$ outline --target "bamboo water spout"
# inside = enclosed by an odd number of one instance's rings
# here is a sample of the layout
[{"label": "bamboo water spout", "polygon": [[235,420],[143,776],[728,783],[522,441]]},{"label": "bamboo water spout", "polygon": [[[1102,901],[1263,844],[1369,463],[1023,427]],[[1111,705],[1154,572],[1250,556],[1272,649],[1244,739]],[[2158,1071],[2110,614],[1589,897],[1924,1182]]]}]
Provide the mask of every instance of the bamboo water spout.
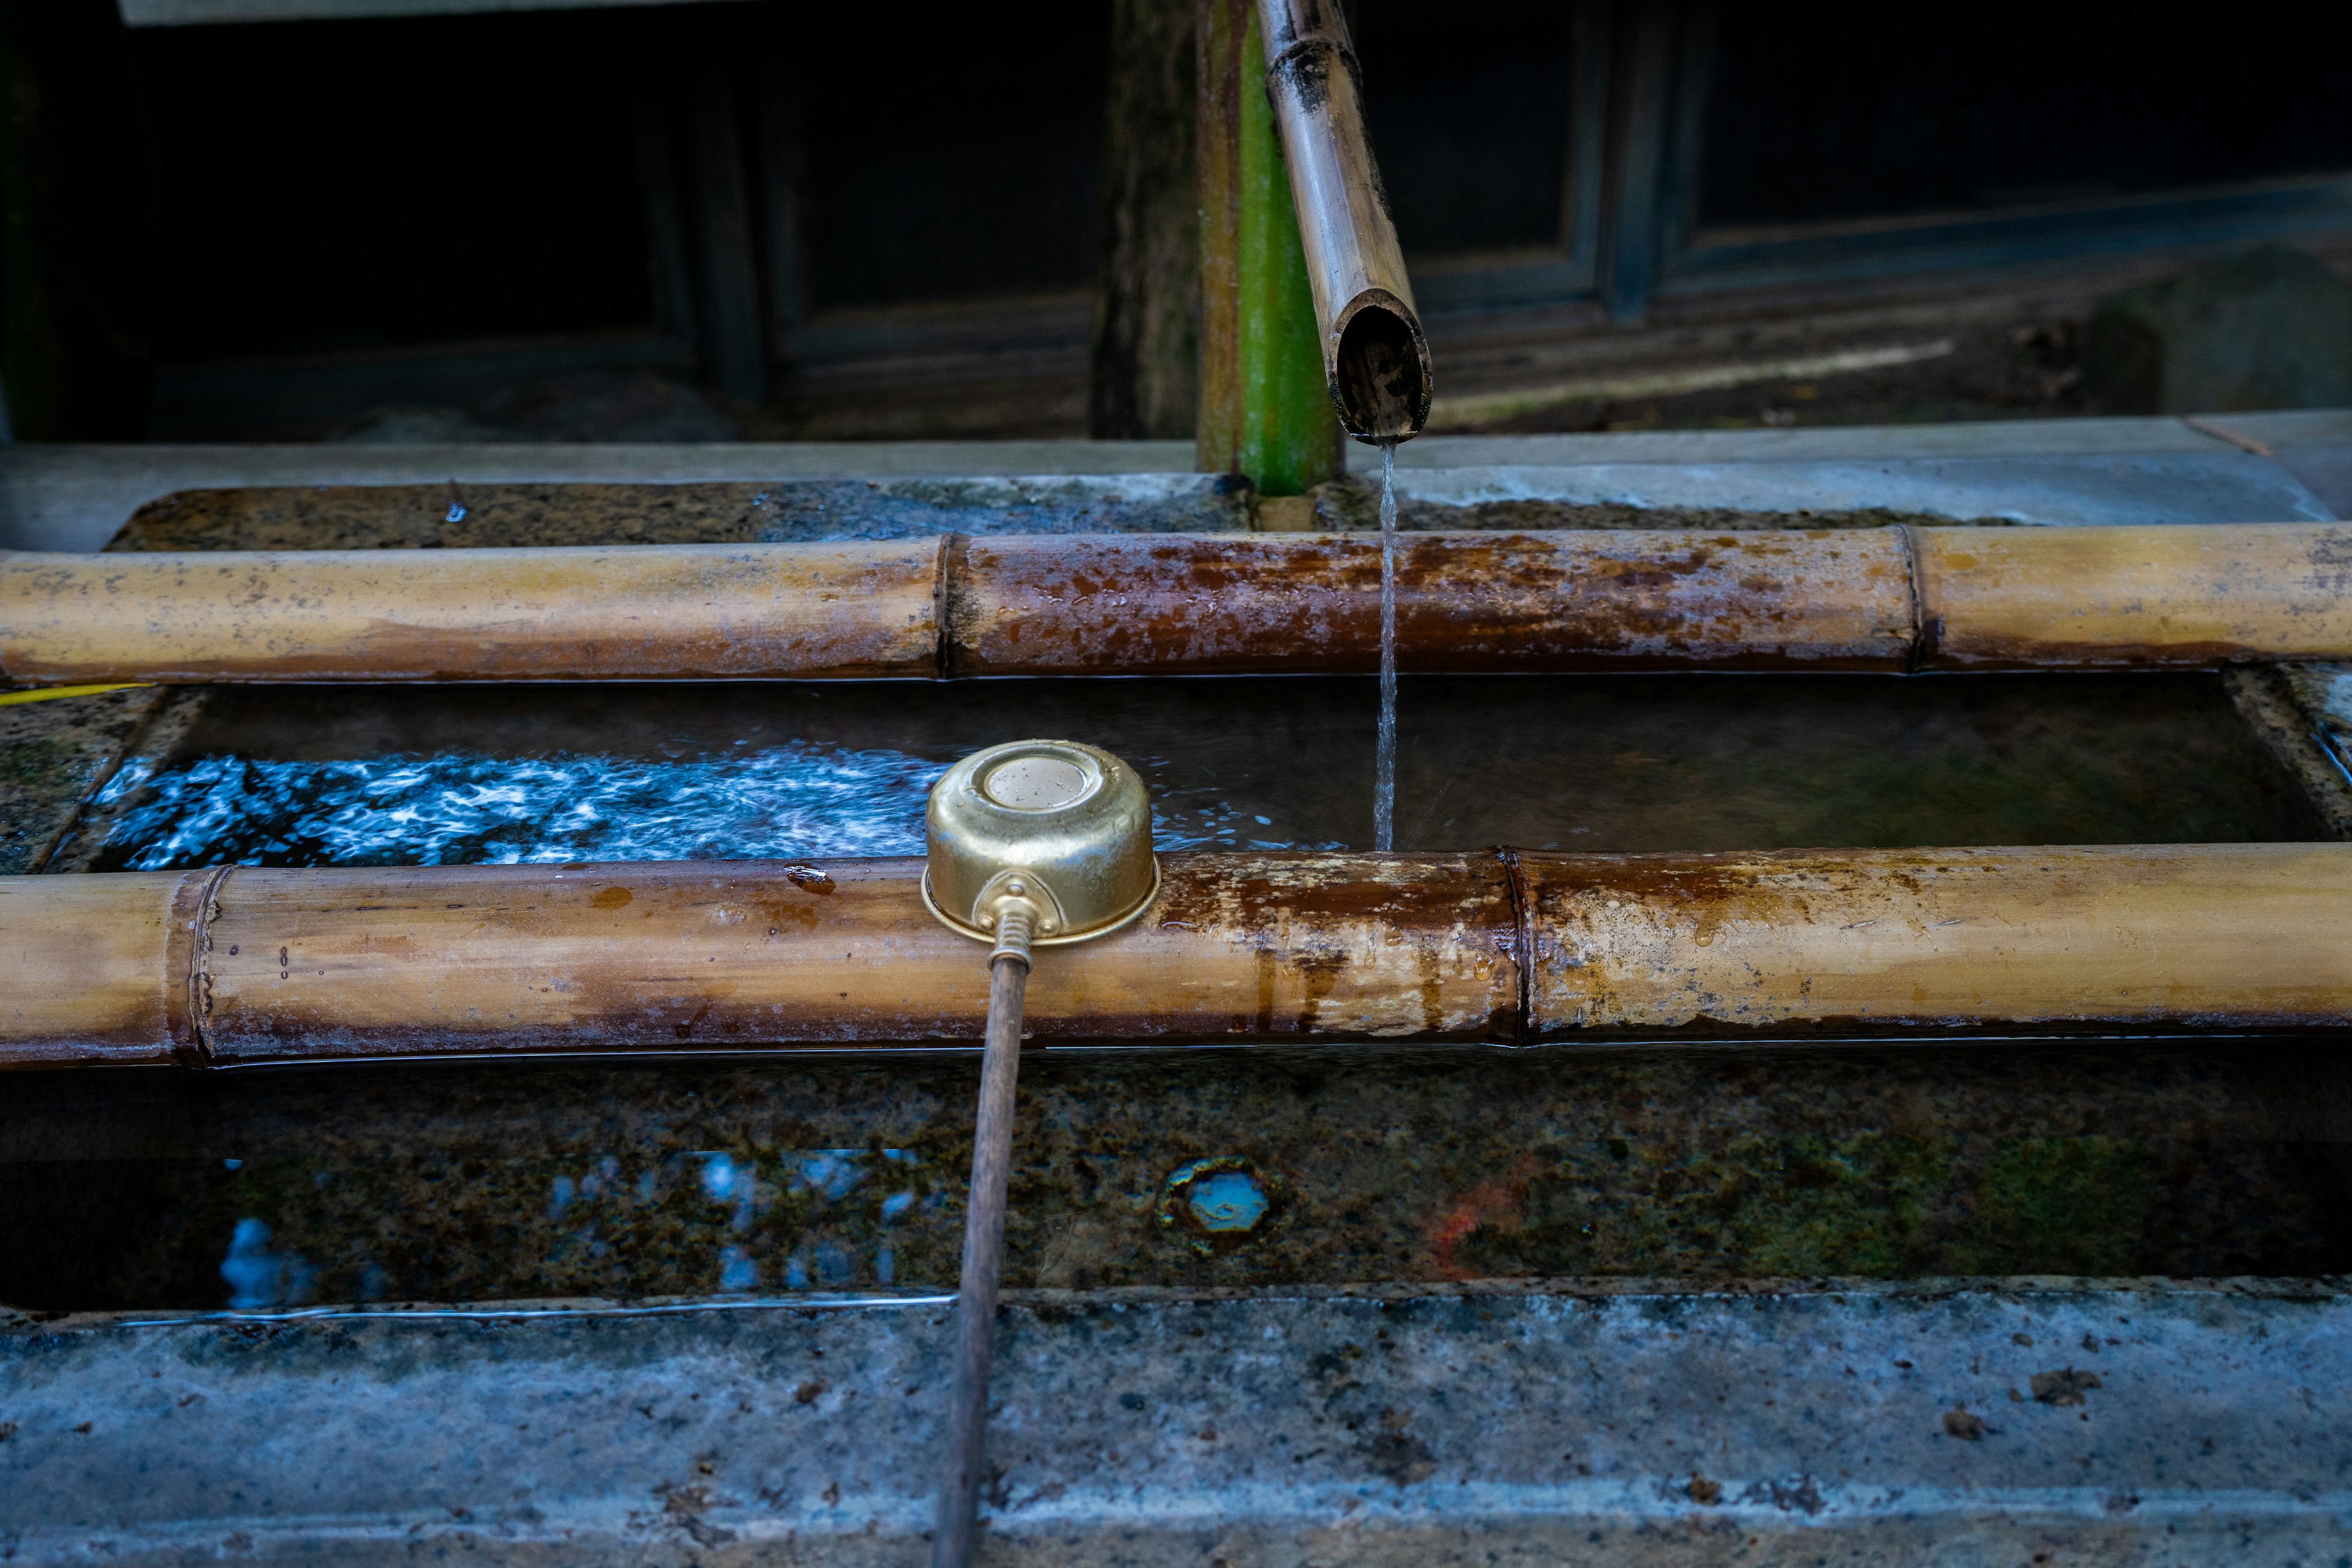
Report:
[{"label": "bamboo water spout", "polygon": [[[1160,889],[1135,923],[1042,964],[1028,986],[1024,1026],[1041,1042],[1207,1043],[1701,1041],[2352,1027],[2352,843],[1689,855],[1192,855],[1166,857]],[[924,910],[917,861],[313,869],[237,868],[0,879],[0,1065],[246,1064],[437,1056],[692,1052],[773,1047],[926,1048],[978,1038],[986,1015],[972,944]]]},{"label": "bamboo water spout", "polygon": [[1258,0],[1264,42],[1266,89],[1275,108],[1321,336],[1327,378],[1343,428],[1361,441],[1392,442],[1415,437],[1427,422],[1432,398],[1431,359],[1364,121],[1360,69],[1343,15],[1329,0]]},{"label": "bamboo water spout", "polygon": [[[1162,535],[941,538],[845,543],[552,549],[0,555],[0,675],[12,683],[555,680],[1362,672],[1379,668],[1381,549],[1366,535]],[[1409,533],[1397,548],[1397,661],[1404,671],[2132,668],[2352,658],[2352,601],[2341,581],[2352,525],[2319,523],[2078,528]]]}]

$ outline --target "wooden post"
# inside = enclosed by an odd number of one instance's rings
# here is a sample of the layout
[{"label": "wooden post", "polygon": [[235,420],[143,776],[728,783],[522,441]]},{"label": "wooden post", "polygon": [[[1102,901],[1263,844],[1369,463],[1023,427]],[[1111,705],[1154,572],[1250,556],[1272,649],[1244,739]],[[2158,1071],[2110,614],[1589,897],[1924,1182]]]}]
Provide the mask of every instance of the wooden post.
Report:
[{"label": "wooden post", "polygon": [[1561,248],[1567,253],[1571,289],[1593,289],[1598,272],[1606,184],[1613,0],[1578,0],[1572,22],[1571,63],[1573,74],[1561,217]]},{"label": "wooden post", "polygon": [[656,295],[656,317],[661,329],[698,359],[700,331],[686,211],[678,173],[679,161],[674,122],[672,85],[667,70],[656,67],[636,83],[632,109],[635,157]]},{"label": "wooden post", "polygon": [[1197,417],[1201,228],[1199,178],[1195,156],[1197,108],[1195,0],[1114,0],[1098,222],[1097,278],[1090,358],[1088,434],[1104,439],[1175,439],[1193,435]]},{"label": "wooden post", "polygon": [[798,353],[797,336],[806,315],[803,197],[805,183],[805,152],[802,132],[803,111],[800,69],[782,27],[760,32],[754,65],[753,91],[757,149],[752,183],[759,214],[768,356],[777,365],[788,365]]},{"label": "wooden post", "polygon": [[1240,79],[1240,29],[1252,8],[1247,0],[1196,0],[1196,173],[1199,195],[1198,273],[1201,300],[1198,341],[1198,407],[1195,434],[1197,468],[1205,472],[1238,472],[1240,414],[1239,341],[1237,106]]},{"label": "wooden post", "polygon": [[1611,97],[1614,124],[1606,236],[1602,242],[1598,281],[1601,299],[1612,321],[1635,325],[1645,317],[1659,278],[1663,228],[1661,196],[1668,160],[1677,50],[1675,6],[1661,1],[1635,5],[1612,78]]},{"label": "wooden post", "polygon": [[1698,191],[1698,174],[1705,131],[1707,89],[1712,74],[1717,16],[1715,0],[1687,0],[1680,8],[1679,28],[1672,85],[1672,108],[1658,181],[1656,268],[1660,271],[1686,246]]},{"label": "wooden post", "polygon": [[1304,255],[1286,169],[1265,90],[1261,26],[1252,0],[1199,0],[1198,23],[1202,314],[1200,417],[1195,439],[1201,469],[1245,475],[1265,497],[1297,496],[1341,472],[1339,425],[1330,401]]},{"label": "wooden post", "polygon": [[751,205],[746,180],[736,74],[730,62],[715,53],[699,61],[689,78],[688,161],[701,292],[700,310],[706,371],[717,390],[732,401],[754,405],[765,400],[767,354],[762,322]]}]

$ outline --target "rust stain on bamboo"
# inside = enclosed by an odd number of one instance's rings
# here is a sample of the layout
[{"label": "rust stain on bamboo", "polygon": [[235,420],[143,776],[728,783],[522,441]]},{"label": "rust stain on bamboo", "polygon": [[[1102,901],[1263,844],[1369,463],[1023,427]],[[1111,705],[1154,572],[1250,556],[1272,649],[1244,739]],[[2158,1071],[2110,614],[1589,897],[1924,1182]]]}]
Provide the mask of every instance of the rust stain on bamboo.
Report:
[{"label": "rust stain on bamboo", "polygon": [[[974,1038],[985,1012],[980,947],[939,927],[912,895],[917,863],[881,861],[815,867],[762,864],[234,873],[220,895],[207,1047],[222,1061],[464,1050],[653,1049],[748,1044]],[[1182,1038],[1262,1033],[1475,1039],[1510,1026],[1517,989],[1500,876],[1475,860],[1399,866],[1370,880],[1346,878],[1344,858],[1170,857],[1160,900],[1134,927],[1097,944],[1050,953],[1031,982],[1028,1024],[1043,1038]]]},{"label": "rust stain on bamboo", "polygon": [[[2292,844],[1653,856],[1171,856],[1160,897],[1136,924],[1097,942],[1041,954],[1028,1016],[1041,1039],[1498,1041],[1811,1036],[2092,1026],[2340,1029],[2352,1025],[2352,844]],[[667,1050],[976,1040],[985,1008],[982,949],[931,921],[915,895],[918,862],[302,869],[257,868],[5,879],[0,892],[0,1061],[19,1066],[181,1060],[195,1064],[434,1054]]]},{"label": "rust stain on bamboo", "polygon": [[[947,677],[971,675],[1363,671],[1378,666],[1378,545],[1357,535],[1156,535],[964,538],[795,545],[0,557],[0,671],[15,680],[302,680]],[[2119,668],[2352,657],[2352,531],[2335,524],[2116,528],[1408,534],[1399,557],[1399,653],[1402,668],[1420,671],[1703,668]]]},{"label": "rust stain on bamboo", "polygon": [[2236,662],[2341,658],[2352,646],[2352,529],[2339,524],[2249,523],[2170,527],[1916,531],[1922,637],[1936,667],[1963,668],[2208,667]]},{"label": "rust stain on bamboo", "polygon": [[[1644,535],[1602,532],[1412,535],[1402,541],[1398,563],[1400,662],[1412,670],[1571,669],[1659,666],[1901,669],[1912,644],[1908,564],[1903,542],[1892,532],[1793,532]],[[973,541],[951,626],[960,667],[1006,674],[1154,669],[1194,673],[1275,669],[1367,670],[1379,665],[1379,545],[1360,537],[1335,535],[1252,539],[1190,538]]]},{"label": "rust stain on bamboo", "polygon": [[1704,856],[1525,857],[1533,933],[1529,1030],[1536,1038],[1949,1030],[2006,1025],[2333,1027],[2352,1016],[2352,894],[2334,880],[2352,868],[2343,846],[2277,845],[1811,852]]},{"label": "rust stain on bamboo", "polygon": [[[1508,1040],[1515,1029],[1518,979],[1513,957],[1511,903],[1501,867],[1489,856],[1437,856],[1369,859],[1341,855],[1169,856],[1161,897],[1140,921],[1118,964],[1150,961],[1186,991],[1193,1027],[1213,1021],[1218,1034],[1324,1035],[1389,1038]],[[1246,974],[1237,963],[1202,967],[1201,954],[1250,954]],[[1056,972],[1042,965],[1033,984],[1051,983]]]}]

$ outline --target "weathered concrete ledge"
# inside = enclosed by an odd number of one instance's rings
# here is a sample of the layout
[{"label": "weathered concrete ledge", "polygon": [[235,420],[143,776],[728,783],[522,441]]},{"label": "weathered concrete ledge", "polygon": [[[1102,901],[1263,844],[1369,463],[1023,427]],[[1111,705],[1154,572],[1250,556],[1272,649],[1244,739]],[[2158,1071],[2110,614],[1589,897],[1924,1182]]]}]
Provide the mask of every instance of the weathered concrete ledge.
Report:
[{"label": "weathered concrete ledge", "polygon": [[[2301,410],[2227,416],[2228,437],[2173,418],[2035,419],[1928,425],[1503,437],[1423,436],[1398,455],[1411,500],[1422,469],[1556,469],[1572,487],[1549,498],[1572,504],[1793,511],[1849,506],[1892,507],[1915,495],[1922,510],[1956,520],[1992,514],[2040,524],[2235,521],[2255,517],[2342,515],[2347,509],[2345,455],[2352,449],[2352,410]],[[1192,442],[1062,441],[527,445],[22,445],[0,450],[0,545],[47,550],[99,549],[140,505],[176,490],[233,487],[465,485],[743,481],[757,484],[814,479],[1190,473],[1197,456]],[[1350,444],[1351,468],[1378,470],[1378,454]]]},{"label": "weathered concrete ledge", "polygon": [[[2077,1558],[2227,1564],[2331,1558],[2352,1526],[2351,1451],[2339,1392],[2352,1383],[2352,1303],[2338,1282],[2021,1281],[1717,1290],[1652,1286],[1185,1297],[1151,1293],[1036,1294],[1009,1304],[1001,1329],[983,1556],[1003,1563],[1458,1564],[1581,1560],[1655,1565],[1826,1558],[1942,1567]],[[377,1318],[139,1328],[104,1320],[0,1329],[0,1547],[14,1563],[391,1562],[459,1553],[482,1563],[903,1563],[922,1558],[950,1313],[932,1304],[772,1308],[664,1316]]]}]

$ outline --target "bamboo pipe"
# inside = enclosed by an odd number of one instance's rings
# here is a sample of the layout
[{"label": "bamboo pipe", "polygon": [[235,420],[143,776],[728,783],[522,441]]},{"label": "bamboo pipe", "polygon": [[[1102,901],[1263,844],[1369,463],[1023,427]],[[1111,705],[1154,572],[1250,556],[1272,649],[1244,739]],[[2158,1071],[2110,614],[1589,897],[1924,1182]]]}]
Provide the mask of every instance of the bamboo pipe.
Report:
[{"label": "bamboo pipe", "polygon": [[[1057,952],[1029,981],[1024,1026],[1040,1041],[1534,1043],[1868,1037],[1974,1033],[2343,1028],[2352,1025],[2352,844],[2286,844],[1675,855],[1201,855],[1167,857],[1162,890],[1139,921],[1097,942]],[[912,1047],[978,1038],[985,1018],[971,945],[923,909],[915,861],[850,861],[822,868],[768,862],[539,867],[208,870],[0,879],[0,1065],[239,1064],[486,1054],[655,1053],[795,1045]]]},{"label": "bamboo pipe", "polygon": [[[975,538],[792,545],[0,556],[0,673],[12,682],[509,680],[1362,672],[1379,668],[1380,544],[1360,535],[1128,535]],[[1398,658],[1405,671],[2155,668],[2352,658],[2352,601],[2342,589],[2352,525],[2242,524],[2075,529],[1408,533],[1398,545]]]},{"label": "bamboo pipe", "polygon": [[1364,121],[1360,68],[1339,7],[1327,0],[1258,0],[1266,68],[1265,81],[1284,149],[1322,345],[1327,381],[1343,428],[1362,441],[1390,443],[1417,436],[1427,421],[1432,397],[1431,358]]},{"label": "bamboo pipe", "polygon": [[1274,108],[1265,90],[1264,36],[1255,0],[1196,0],[1199,286],[1197,468],[1244,476],[1262,498],[1297,497],[1344,472],[1342,433],[1328,379],[1320,328]]},{"label": "bamboo pipe", "polygon": [[137,666],[162,681],[707,679],[795,673],[812,679],[904,674],[935,660],[938,539],[880,543],[590,548],[0,555],[0,669],[13,681],[64,681],[67,670]]},{"label": "bamboo pipe", "polygon": [[2352,628],[2352,526],[2238,524],[2109,529],[1914,530],[1923,662],[1939,668],[2121,668],[2298,658],[2343,658]]}]

